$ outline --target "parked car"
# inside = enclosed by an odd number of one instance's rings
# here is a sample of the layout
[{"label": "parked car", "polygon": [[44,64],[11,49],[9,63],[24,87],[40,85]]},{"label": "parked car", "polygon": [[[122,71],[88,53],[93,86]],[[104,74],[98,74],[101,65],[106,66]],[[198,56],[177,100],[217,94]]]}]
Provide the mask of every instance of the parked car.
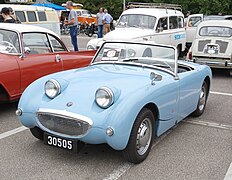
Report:
[{"label": "parked car", "polygon": [[231,76],[232,74],[232,21],[224,20],[210,20],[212,21],[207,21],[201,22],[198,26],[196,35],[191,48],[190,49],[188,55],[188,59],[196,63],[202,64],[206,64],[213,68],[219,68],[228,69],[230,73]]},{"label": "parked car", "polygon": [[17,4],[0,4],[0,10],[5,7],[11,7],[14,11],[16,16],[17,15],[18,16],[22,24],[28,24],[37,26],[49,29],[59,35],[60,35],[60,24],[59,19],[57,13],[54,9],[45,7],[36,6]]},{"label": "parked car", "polygon": [[222,15],[224,16],[218,15],[209,15],[197,14],[193,14],[189,16],[188,17],[186,21],[186,44],[187,48],[190,48],[194,39],[197,30],[197,26],[198,26],[200,22],[204,21],[213,20],[232,20],[232,15]]},{"label": "parked car", "polygon": [[7,101],[13,101],[18,99],[26,87],[35,80],[45,75],[64,70],[86,66],[90,63],[91,60],[95,53],[94,51],[70,52],[58,36],[53,32],[47,29],[35,26],[18,24],[13,24],[1,23],[0,26],[0,73],[0,103]]},{"label": "parked car", "polygon": [[124,11],[120,17],[117,25],[115,29],[107,34],[102,38],[95,39],[91,39],[87,44],[87,49],[97,49],[104,41],[125,40],[141,42],[144,41],[152,41],[155,43],[170,45],[177,47],[179,56],[180,54],[185,51],[186,39],[186,33],[184,27],[184,14],[180,11],[181,7],[177,5],[164,4],[150,3],[132,3],[128,10]]},{"label": "parked car", "polygon": [[129,161],[133,163],[141,163],[148,155],[155,137],[162,134],[189,115],[200,116],[204,111],[210,88],[212,75],[208,66],[177,60],[177,50],[175,47],[163,45],[157,45],[146,43],[120,42],[105,42],[100,48],[94,58],[90,66],[84,68],[57,73],[41,78],[30,85],[25,91],[20,99],[18,108],[16,112],[22,124],[30,129],[32,134],[37,138],[42,140],[49,145],[71,150],[77,149],[82,143],[97,144],[106,143],[114,149],[123,152],[123,156]]}]

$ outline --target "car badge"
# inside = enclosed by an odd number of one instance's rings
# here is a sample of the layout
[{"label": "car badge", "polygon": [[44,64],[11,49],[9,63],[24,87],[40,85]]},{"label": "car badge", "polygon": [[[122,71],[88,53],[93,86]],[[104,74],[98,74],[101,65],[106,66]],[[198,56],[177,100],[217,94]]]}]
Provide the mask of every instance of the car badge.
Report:
[{"label": "car badge", "polygon": [[69,107],[70,107],[74,104],[71,102],[69,102],[66,104],[68,108]]}]

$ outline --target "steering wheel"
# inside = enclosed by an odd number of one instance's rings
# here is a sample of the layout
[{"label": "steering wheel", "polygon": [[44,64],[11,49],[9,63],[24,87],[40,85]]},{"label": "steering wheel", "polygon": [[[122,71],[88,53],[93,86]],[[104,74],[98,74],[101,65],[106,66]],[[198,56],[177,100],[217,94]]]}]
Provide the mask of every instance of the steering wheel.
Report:
[{"label": "steering wheel", "polygon": [[211,32],[210,30],[208,34],[219,34],[221,32],[218,30],[211,30]]},{"label": "steering wheel", "polygon": [[[159,61],[159,63],[155,63],[151,65],[155,65],[160,67],[169,68],[171,71],[173,71],[173,68],[168,63],[164,61]],[[159,64],[159,63],[162,63],[162,64]],[[162,65],[163,64],[163,65]]]},{"label": "steering wheel", "polygon": [[17,53],[18,52],[14,45],[7,41],[1,41],[0,44],[4,45],[8,48],[9,48],[8,52],[11,53]]}]

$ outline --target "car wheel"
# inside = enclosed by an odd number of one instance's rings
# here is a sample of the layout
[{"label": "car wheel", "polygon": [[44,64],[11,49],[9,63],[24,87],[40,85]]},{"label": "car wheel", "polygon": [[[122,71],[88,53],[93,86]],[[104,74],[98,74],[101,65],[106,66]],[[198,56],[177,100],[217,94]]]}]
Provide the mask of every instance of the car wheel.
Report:
[{"label": "car wheel", "polygon": [[128,161],[136,164],[141,162],[146,159],[150,151],[153,142],[154,136],[154,125],[155,119],[153,114],[151,110],[144,108],[139,114],[136,119],[132,129],[129,141],[126,148],[123,151],[123,157]]},{"label": "car wheel", "polygon": [[43,136],[44,132],[39,128],[37,127],[33,127],[35,128],[30,128],[30,130],[33,136],[38,139],[41,140],[43,140]]},{"label": "car wheel", "polygon": [[196,117],[199,116],[201,116],[203,113],[204,112],[207,100],[208,92],[208,86],[206,82],[204,82],[201,89],[198,103],[197,108],[193,113],[192,115]]}]

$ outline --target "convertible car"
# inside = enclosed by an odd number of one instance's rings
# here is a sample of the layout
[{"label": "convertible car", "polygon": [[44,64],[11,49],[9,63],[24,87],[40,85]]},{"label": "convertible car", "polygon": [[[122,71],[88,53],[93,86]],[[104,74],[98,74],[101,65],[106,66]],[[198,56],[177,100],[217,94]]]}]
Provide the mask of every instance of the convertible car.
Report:
[{"label": "convertible car", "polygon": [[37,138],[49,145],[76,151],[83,143],[94,144],[106,143],[114,149],[121,151],[126,160],[133,163],[140,163],[147,157],[151,148],[154,138],[159,136],[189,115],[200,116],[204,111],[211,84],[212,73],[209,67],[205,65],[199,65],[194,63],[177,60],[177,49],[171,46],[143,43],[121,42],[105,42],[98,51],[88,67],[52,74],[39,79],[30,85],[25,91],[20,99],[18,108],[16,112],[22,124],[30,129],[32,134]]},{"label": "convertible car", "polygon": [[50,30],[35,26],[28,25],[14,24],[0,23],[0,103],[5,102],[13,101],[18,99],[26,87],[35,80],[45,75],[64,70],[86,66],[90,63],[96,51],[70,52],[58,36]]}]

